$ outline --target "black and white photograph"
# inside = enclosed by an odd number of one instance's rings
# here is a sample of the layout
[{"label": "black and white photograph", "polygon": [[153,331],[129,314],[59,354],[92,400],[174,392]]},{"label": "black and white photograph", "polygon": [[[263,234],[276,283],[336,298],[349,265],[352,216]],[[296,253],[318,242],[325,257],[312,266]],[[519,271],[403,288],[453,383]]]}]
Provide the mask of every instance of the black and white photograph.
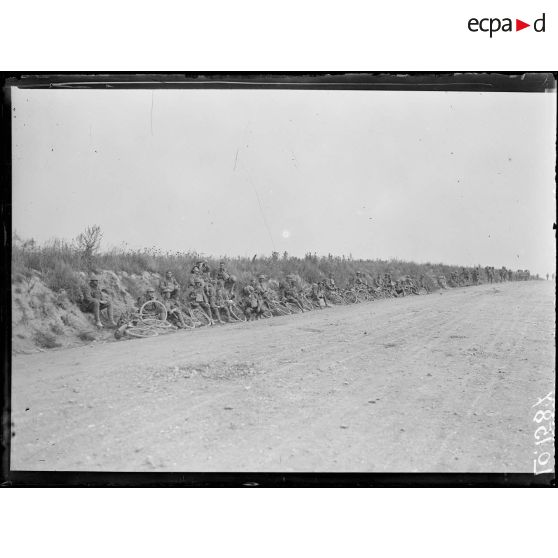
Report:
[{"label": "black and white photograph", "polygon": [[3,93],[11,115],[11,363],[9,468],[21,472],[143,473],[395,473],[523,473],[536,481],[554,477],[556,223],[556,80],[550,73],[206,75],[93,74],[21,76],[7,81]]}]

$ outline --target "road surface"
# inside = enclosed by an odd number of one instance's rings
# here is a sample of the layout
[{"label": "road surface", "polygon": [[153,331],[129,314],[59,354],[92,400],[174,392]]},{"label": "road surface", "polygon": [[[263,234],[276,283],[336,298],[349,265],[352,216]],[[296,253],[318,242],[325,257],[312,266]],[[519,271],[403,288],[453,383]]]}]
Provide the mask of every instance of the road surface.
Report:
[{"label": "road surface", "polygon": [[13,430],[11,462],[12,470],[177,471],[533,472],[534,428],[532,405],[554,389],[554,282],[536,281],[453,289],[426,296],[416,296],[334,308],[255,322],[181,332],[149,339],[122,341],[13,357],[12,382]]}]

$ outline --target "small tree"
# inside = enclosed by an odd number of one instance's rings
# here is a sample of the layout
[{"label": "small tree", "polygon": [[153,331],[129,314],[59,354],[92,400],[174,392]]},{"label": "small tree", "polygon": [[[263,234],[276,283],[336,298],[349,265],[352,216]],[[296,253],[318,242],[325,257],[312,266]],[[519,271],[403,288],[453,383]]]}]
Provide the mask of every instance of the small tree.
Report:
[{"label": "small tree", "polygon": [[81,259],[87,271],[91,272],[93,269],[94,258],[99,249],[102,236],[101,228],[97,224],[86,228],[84,232],[80,233],[75,240]]}]

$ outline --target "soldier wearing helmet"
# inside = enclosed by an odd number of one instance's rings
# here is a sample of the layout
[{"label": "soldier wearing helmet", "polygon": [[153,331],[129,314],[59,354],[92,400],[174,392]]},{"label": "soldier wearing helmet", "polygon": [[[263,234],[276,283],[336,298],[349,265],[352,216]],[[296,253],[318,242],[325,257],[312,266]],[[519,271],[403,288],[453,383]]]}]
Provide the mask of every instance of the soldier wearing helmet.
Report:
[{"label": "soldier wearing helmet", "polygon": [[99,328],[103,327],[100,317],[101,317],[101,311],[106,310],[110,324],[115,327],[117,326],[113,316],[113,306],[112,301],[107,290],[99,288],[99,279],[96,275],[92,275],[89,280],[89,286],[83,291],[84,306],[84,310],[94,313],[95,325]]}]

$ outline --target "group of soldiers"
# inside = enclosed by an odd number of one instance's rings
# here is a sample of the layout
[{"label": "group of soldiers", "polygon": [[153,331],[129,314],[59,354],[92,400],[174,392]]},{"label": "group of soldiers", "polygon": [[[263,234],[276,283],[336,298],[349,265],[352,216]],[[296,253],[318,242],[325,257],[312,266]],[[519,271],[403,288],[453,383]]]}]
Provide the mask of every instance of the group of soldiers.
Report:
[{"label": "group of soldiers", "polygon": [[514,271],[505,267],[498,268],[487,266],[483,268],[478,266],[471,269],[463,268],[461,270],[452,272],[450,281],[452,286],[459,286],[476,285],[485,282],[490,283],[512,281],[522,281],[531,279],[529,270],[520,270]]},{"label": "group of soldiers", "polygon": [[[149,286],[136,302],[136,312],[142,307],[156,315],[166,313],[166,319],[178,328],[186,327],[184,314],[196,310],[202,314],[210,325],[235,321],[235,309],[239,309],[248,321],[271,316],[279,304],[289,305],[302,313],[313,308],[326,308],[333,304],[375,299],[382,297],[398,297],[430,291],[425,275],[414,279],[407,275],[395,280],[388,272],[371,277],[357,270],[343,289],[339,288],[332,273],[322,280],[312,283],[309,288],[304,288],[296,275],[288,275],[280,282],[270,280],[263,274],[251,279],[241,287],[235,276],[227,271],[225,262],[221,261],[218,268],[212,272],[206,260],[198,260],[190,271],[185,295],[180,284],[169,269],[156,288]],[[486,282],[503,281],[525,278],[525,272],[513,272],[504,268],[496,270],[492,267],[476,268],[452,272],[450,282],[452,287],[483,283],[481,275],[483,270]],[[91,276],[89,286],[84,296],[85,309],[93,314],[97,327],[102,328],[101,311],[106,310],[110,325],[115,326],[113,305],[108,291],[99,288],[99,278]],[[348,293],[352,295],[351,299],[346,298]],[[162,312],[163,305],[167,312]]]}]

